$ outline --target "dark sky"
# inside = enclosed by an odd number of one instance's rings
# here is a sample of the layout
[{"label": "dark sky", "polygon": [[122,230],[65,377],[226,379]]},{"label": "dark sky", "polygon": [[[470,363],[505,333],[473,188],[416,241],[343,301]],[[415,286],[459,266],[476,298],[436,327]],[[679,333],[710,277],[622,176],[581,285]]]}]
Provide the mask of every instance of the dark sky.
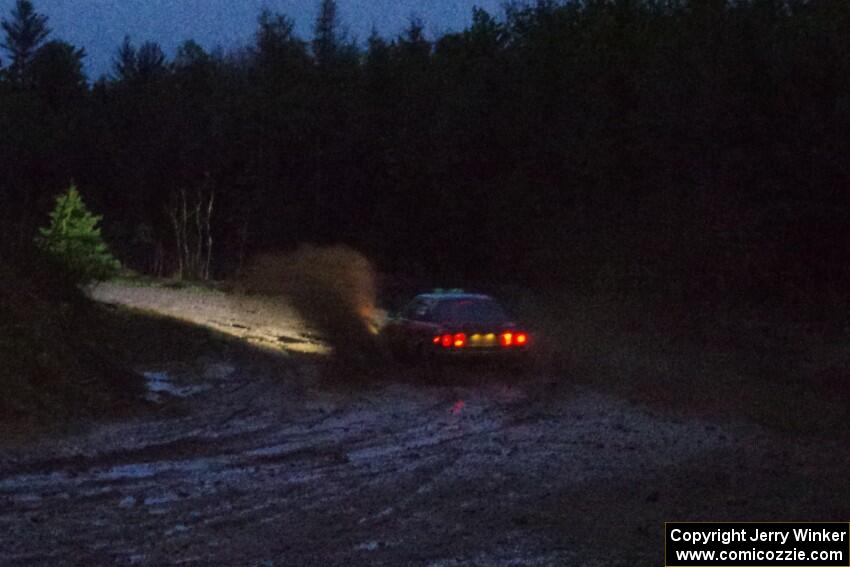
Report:
[{"label": "dark sky", "polygon": [[[114,53],[125,34],[129,34],[135,45],[147,40],[157,41],[170,56],[184,39],[194,39],[208,49],[218,46],[229,48],[244,45],[249,42],[254,32],[257,15],[263,7],[285,14],[295,20],[299,36],[309,38],[319,0],[34,0],[36,10],[48,16],[53,38],[61,38],[87,51],[86,69],[91,80],[109,71]],[[473,6],[479,6],[498,14],[503,0],[338,0],[342,24],[351,36],[364,41],[374,26],[384,36],[398,34],[413,16],[422,19],[430,36],[443,31],[462,28],[469,23]],[[0,0],[0,16],[7,18],[16,0]],[[0,59],[7,60],[6,53],[0,53]]]}]

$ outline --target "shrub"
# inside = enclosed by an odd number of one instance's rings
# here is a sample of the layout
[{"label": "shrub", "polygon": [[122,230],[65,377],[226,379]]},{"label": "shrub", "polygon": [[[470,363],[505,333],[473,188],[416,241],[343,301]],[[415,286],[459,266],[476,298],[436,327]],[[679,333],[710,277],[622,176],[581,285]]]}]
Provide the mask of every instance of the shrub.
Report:
[{"label": "shrub", "polygon": [[0,395],[0,431],[4,431],[5,423],[20,420],[46,423],[50,420],[86,415],[95,416],[105,412],[126,407],[142,394],[142,382],[135,374],[120,363],[112,361],[113,352],[103,339],[114,335],[97,308],[87,300],[59,261],[31,247],[23,247],[4,256],[0,268]]},{"label": "shrub", "polygon": [[98,227],[102,217],[94,215],[87,209],[77,188],[72,184],[66,192],[57,196],[54,208],[50,215],[50,226],[40,229],[40,235],[36,239],[36,244],[43,250],[61,262],[78,282],[83,283],[107,279],[115,275],[120,268],[120,263],[111,255]]}]

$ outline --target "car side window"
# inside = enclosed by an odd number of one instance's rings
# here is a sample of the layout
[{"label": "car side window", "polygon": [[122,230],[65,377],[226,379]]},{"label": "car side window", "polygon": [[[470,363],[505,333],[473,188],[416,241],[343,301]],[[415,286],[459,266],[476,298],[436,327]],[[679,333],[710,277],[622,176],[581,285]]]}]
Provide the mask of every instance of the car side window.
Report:
[{"label": "car side window", "polygon": [[413,299],[400,313],[401,318],[414,321],[427,321],[430,314],[431,308],[431,302],[425,299]]},{"label": "car side window", "polygon": [[429,320],[430,308],[430,304],[424,301],[417,305],[413,315],[411,319],[418,321],[425,321]]},{"label": "car side window", "polygon": [[410,320],[420,320],[422,316],[427,310],[427,303],[421,299],[416,299],[411,302],[402,310],[400,314],[402,318]]}]

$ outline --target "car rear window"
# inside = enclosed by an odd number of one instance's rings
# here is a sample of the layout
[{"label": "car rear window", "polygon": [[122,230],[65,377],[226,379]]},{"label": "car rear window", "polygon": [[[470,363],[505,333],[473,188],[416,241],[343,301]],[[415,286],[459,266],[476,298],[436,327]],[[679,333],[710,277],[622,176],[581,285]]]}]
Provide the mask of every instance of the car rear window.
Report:
[{"label": "car rear window", "polygon": [[437,321],[462,322],[502,322],[507,318],[505,313],[495,301],[483,299],[459,299],[455,300],[443,300],[434,307],[433,318]]}]

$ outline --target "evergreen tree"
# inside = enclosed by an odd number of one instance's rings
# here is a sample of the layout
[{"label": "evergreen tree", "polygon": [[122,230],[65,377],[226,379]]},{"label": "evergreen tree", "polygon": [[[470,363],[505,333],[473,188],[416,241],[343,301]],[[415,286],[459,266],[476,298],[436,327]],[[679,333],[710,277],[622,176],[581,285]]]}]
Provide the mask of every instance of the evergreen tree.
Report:
[{"label": "evergreen tree", "polygon": [[159,78],[167,74],[169,67],[166,57],[158,43],[147,41],[137,48],[132,44],[129,36],[125,36],[113,60],[113,78],[117,81],[133,81],[138,80],[144,83]]},{"label": "evergreen tree", "polygon": [[136,53],[137,71],[140,78],[146,80],[158,78],[167,73],[168,67],[165,55],[158,43],[149,41],[142,44]]},{"label": "evergreen tree", "polygon": [[116,53],[113,63],[113,77],[116,81],[129,80],[133,79],[137,74],[138,68],[136,48],[133,45],[129,36],[125,36]]},{"label": "evergreen tree", "polygon": [[38,50],[31,61],[30,74],[33,89],[40,95],[50,108],[67,108],[72,107],[71,102],[82,100],[87,90],[86,77],[82,67],[85,51],[63,41],[55,40],[47,43]]},{"label": "evergreen tree", "polygon": [[202,46],[193,40],[186,40],[178,48],[174,63],[175,67],[182,69],[191,68],[197,66],[202,66],[208,63],[211,59],[210,55],[206,53]]},{"label": "evergreen tree", "polygon": [[274,13],[268,10],[263,10],[258,19],[258,29],[255,35],[255,45],[252,50],[255,61],[259,64],[264,77],[277,80],[303,66],[308,58],[306,45],[294,33],[294,22],[286,16]]},{"label": "evergreen tree", "polygon": [[62,262],[77,281],[86,282],[105,279],[115,274],[120,267],[119,262],[111,255],[98,227],[102,217],[94,215],[87,209],[77,188],[73,183],[67,191],[56,198],[56,204],[50,215],[50,225],[40,230],[40,236],[36,238],[36,244],[42,249]]},{"label": "evergreen tree", "polygon": [[340,42],[338,29],[339,25],[337,13],[337,5],[335,0],[322,0],[314,29],[313,50],[314,57],[319,65],[326,65],[335,58],[339,49]]},{"label": "evergreen tree", "polygon": [[17,0],[10,19],[4,19],[0,21],[0,25],[5,33],[5,39],[0,45],[11,55],[11,63],[8,73],[12,80],[19,83],[24,80],[29,63],[50,32],[47,26],[47,17],[36,12],[31,0]]}]

